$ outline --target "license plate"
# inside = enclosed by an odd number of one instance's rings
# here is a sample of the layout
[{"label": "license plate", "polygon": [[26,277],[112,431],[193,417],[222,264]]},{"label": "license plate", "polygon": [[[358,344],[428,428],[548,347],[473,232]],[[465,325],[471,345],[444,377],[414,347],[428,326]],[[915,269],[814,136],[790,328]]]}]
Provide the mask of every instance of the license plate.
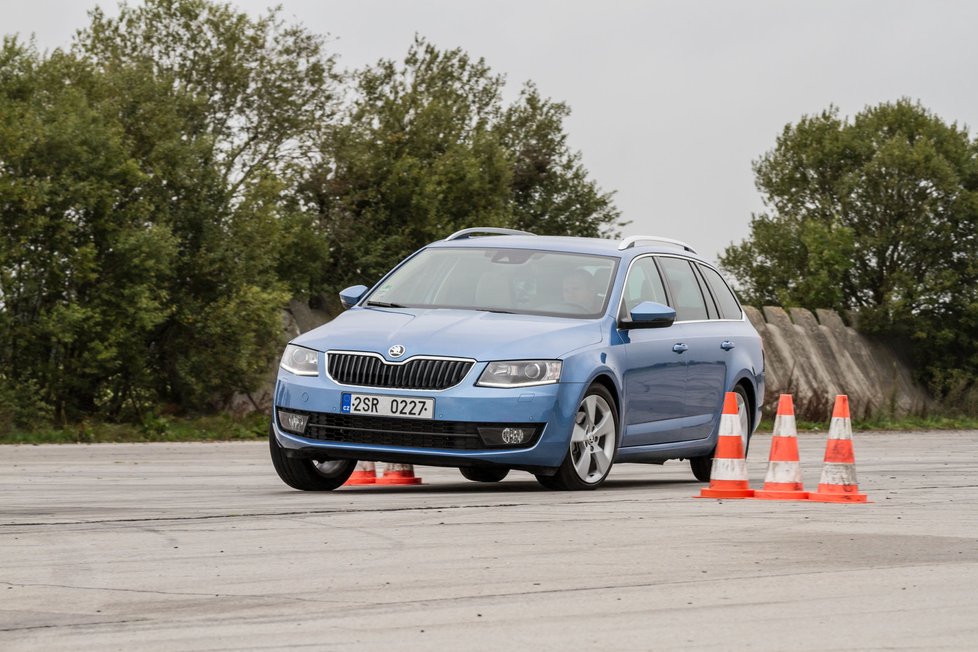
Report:
[{"label": "license plate", "polygon": [[341,408],[343,413],[401,417],[423,419],[434,419],[434,398],[421,398],[343,393]]}]

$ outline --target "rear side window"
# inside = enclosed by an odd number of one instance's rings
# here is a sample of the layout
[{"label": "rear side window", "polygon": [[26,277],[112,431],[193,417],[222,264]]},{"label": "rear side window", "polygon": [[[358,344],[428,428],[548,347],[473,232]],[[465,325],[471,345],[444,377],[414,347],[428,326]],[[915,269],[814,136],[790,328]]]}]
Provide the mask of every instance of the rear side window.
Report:
[{"label": "rear side window", "polygon": [[679,258],[661,257],[659,263],[674,299],[672,307],[677,311],[677,321],[702,320],[708,319],[708,314],[705,302],[693,269],[688,261]]},{"label": "rear side window", "polygon": [[704,277],[707,281],[718,304],[722,319],[742,319],[742,311],[734,295],[720,275],[714,270],[701,264],[699,267]]}]

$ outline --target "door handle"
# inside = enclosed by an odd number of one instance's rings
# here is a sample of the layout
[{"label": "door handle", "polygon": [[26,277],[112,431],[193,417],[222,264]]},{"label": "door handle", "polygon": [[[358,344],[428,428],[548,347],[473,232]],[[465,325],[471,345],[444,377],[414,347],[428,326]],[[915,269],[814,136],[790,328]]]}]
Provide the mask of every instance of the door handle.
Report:
[{"label": "door handle", "polygon": [[728,340],[727,341],[723,341],[720,346],[723,350],[728,351],[729,351],[735,347],[734,343]]},{"label": "door handle", "polygon": [[688,350],[688,346],[682,343],[678,343],[673,346],[673,351],[677,353],[681,354]]}]

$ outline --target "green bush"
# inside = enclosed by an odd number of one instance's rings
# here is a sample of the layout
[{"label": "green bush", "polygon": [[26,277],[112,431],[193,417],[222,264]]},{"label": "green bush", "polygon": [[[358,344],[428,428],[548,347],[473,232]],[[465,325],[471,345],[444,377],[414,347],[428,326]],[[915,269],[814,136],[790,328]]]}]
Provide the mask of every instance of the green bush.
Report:
[{"label": "green bush", "polygon": [[53,408],[41,398],[41,392],[34,381],[28,381],[21,385],[17,385],[0,375],[0,434],[17,429],[31,431],[40,427],[46,427],[51,421],[53,417]]}]

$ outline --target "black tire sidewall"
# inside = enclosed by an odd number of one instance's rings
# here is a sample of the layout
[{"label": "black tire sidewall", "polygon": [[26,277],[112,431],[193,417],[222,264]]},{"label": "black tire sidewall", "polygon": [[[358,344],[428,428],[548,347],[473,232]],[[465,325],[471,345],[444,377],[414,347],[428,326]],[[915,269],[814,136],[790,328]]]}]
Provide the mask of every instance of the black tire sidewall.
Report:
[{"label": "black tire sidewall", "polygon": [[305,491],[331,491],[343,485],[353,473],[356,465],[356,460],[346,460],[336,473],[328,475],[321,473],[316,467],[312,459],[288,457],[278,443],[273,424],[269,426],[269,441],[270,455],[274,467],[281,480],[290,487]]}]

